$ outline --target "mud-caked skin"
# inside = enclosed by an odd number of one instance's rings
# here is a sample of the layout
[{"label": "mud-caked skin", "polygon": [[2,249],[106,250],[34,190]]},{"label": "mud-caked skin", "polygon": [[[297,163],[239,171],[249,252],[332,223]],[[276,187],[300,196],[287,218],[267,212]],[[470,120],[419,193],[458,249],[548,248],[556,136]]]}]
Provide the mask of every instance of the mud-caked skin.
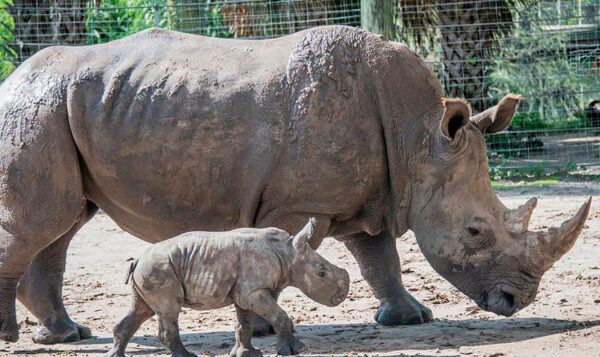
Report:
[{"label": "mud-caked skin", "polygon": [[234,304],[238,320],[236,331],[236,343],[231,352],[231,356],[261,356],[261,352],[251,346],[253,327],[252,317],[255,312],[272,325],[278,335],[277,354],[282,355],[299,354],[306,347],[292,333],[293,324],[274,298],[287,286],[297,287],[311,299],[328,306],[337,306],[347,297],[349,286],[349,276],[346,270],[336,267],[313,250],[308,244],[314,231],[314,218],[299,233],[291,237],[284,231],[275,228],[255,229],[239,229],[227,232],[210,233],[206,232],[190,232],[157,244],[149,249],[132,265],[131,274],[133,296],[131,309],[127,316],[114,327],[114,347],[105,357],[123,357],[128,341],[143,322],[156,313],[159,323],[159,340],[170,349],[174,356],[195,356],[184,348],[180,340],[177,321],[182,306],[200,310],[215,309]]},{"label": "mud-caked skin", "polygon": [[422,60],[405,46],[353,27],[331,26],[314,28],[276,39],[262,41],[213,39],[154,28],[107,44],[84,47],[54,47],[43,50],[19,66],[0,87],[0,338],[14,342],[18,336],[14,304],[16,295],[39,320],[36,342],[51,343],[87,337],[90,331],[70,320],[61,301],[62,277],[66,249],[73,234],[101,207],[123,230],[153,243],[190,231],[223,231],[243,227],[274,227],[297,232],[312,215],[320,221],[311,244],[315,249],[326,235],[341,240],[353,254],[380,305],[374,318],[384,325],[421,323],[432,319],[431,311],[412,297],[403,286],[399,258],[393,241],[410,229],[415,232],[419,246],[435,270],[486,309],[509,316],[533,301],[542,274],[572,246],[584,225],[590,205],[589,200],[574,218],[560,227],[543,232],[527,231],[535,200],[509,211],[494,194],[489,180],[484,135],[503,131],[510,123],[521,98],[511,94],[486,111],[472,116],[468,104],[461,100],[443,100],[441,84]]}]

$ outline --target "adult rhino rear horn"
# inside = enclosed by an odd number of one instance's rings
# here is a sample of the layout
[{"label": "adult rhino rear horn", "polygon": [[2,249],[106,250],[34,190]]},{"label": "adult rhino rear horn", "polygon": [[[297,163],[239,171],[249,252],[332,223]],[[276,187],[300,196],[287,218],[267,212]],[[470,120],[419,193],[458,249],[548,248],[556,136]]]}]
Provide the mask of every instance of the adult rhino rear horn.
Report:
[{"label": "adult rhino rear horn", "polygon": [[589,197],[572,218],[562,223],[561,227],[552,227],[545,231],[536,231],[538,232],[527,231],[523,232],[526,258],[528,265],[543,272],[547,270],[559,259],[571,249],[583,228],[589,212],[591,204],[591,197]]},{"label": "adult rhino rear horn", "polygon": [[534,209],[537,205],[537,197],[533,197],[524,204],[515,209],[507,210],[505,214],[505,221],[506,227],[508,231],[514,234],[522,234],[527,231],[532,214]]}]

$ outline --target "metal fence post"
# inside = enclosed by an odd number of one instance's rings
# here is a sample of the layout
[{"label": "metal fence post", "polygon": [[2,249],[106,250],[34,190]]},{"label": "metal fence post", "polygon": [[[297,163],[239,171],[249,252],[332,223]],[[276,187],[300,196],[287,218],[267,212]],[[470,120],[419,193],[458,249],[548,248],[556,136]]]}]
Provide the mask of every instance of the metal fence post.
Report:
[{"label": "metal fence post", "polygon": [[154,10],[154,27],[160,27],[160,14],[159,12],[160,6],[158,2],[155,2],[153,6]]}]

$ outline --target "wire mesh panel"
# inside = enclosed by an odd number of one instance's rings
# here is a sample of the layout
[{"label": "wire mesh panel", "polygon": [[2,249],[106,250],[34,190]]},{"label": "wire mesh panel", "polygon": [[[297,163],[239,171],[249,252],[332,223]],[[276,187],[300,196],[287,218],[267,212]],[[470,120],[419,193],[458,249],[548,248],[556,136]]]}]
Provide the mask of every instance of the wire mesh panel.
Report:
[{"label": "wire mesh panel", "polygon": [[476,112],[489,108],[508,93],[519,93],[525,98],[510,128],[504,133],[486,137],[491,169],[521,169],[567,171],[582,166],[600,166],[600,55],[600,2],[580,0],[570,1],[506,1],[488,0],[466,1],[442,1],[413,0],[398,2],[398,37],[422,55],[438,74],[448,96],[466,98]]},{"label": "wire mesh panel", "polygon": [[244,38],[270,38],[288,34],[317,25],[340,24],[355,26],[360,25],[360,8],[357,0],[198,0],[162,0],[158,2],[154,0],[98,0],[94,1],[78,0],[0,0],[0,39],[2,59],[17,65],[39,50],[50,45],[61,44],[73,45],[102,43],[129,35],[150,27],[155,26],[186,32],[210,36]]},{"label": "wire mesh panel", "polygon": [[[452,0],[444,1],[422,0],[397,0],[396,5],[396,40],[403,41],[420,54],[438,75],[448,97],[467,98],[476,113],[491,106],[508,93],[519,93],[525,98],[510,128],[504,133],[486,137],[492,170],[519,169],[548,170],[571,170],[579,167],[600,166],[600,0],[547,1],[523,0]],[[244,38],[272,38],[318,25],[341,24],[356,26],[360,24],[360,0],[159,0],[0,0],[0,81],[19,64],[41,48],[55,44],[77,45],[102,43],[129,35],[153,26],[209,36]]]}]

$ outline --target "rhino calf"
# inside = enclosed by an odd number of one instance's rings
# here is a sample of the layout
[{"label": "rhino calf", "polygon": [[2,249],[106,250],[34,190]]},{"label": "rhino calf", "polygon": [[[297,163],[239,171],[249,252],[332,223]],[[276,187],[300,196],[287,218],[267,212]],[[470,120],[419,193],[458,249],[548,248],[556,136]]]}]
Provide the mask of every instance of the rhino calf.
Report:
[{"label": "rhino calf", "polygon": [[292,333],[293,325],[286,313],[277,303],[276,297],[287,286],[297,287],[310,298],[324,305],[335,306],[345,300],[349,287],[349,276],[347,271],[330,263],[308,245],[314,229],[314,217],[296,236],[291,236],[284,231],[276,228],[256,229],[239,229],[227,232],[190,232],[154,245],[150,248],[133,264],[128,276],[132,281],[133,298],[131,310],[114,328],[114,347],[105,357],[123,356],[127,343],[143,322],[155,314],[159,321],[159,340],[176,356],[196,356],[185,349],[180,339],[178,325],[178,316],[183,306],[199,310],[215,309],[234,304],[238,320],[236,331],[236,343],[231,352],[231,356],[262,356],[261,352],[251,346],[254,312],[272,324],[278,336],[278,354],[285,355],[298,354],[306,347]]}]

